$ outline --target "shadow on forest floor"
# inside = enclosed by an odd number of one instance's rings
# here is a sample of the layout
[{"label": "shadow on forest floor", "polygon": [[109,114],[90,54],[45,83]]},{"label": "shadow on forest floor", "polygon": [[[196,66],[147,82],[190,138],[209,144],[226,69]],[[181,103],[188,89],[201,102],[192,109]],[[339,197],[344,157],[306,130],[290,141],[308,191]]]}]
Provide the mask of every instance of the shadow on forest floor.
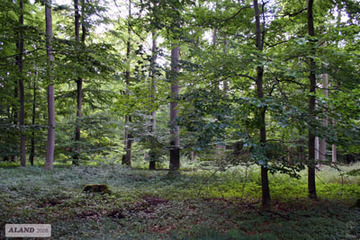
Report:
[{"label": "shadow on forest floor", "polygon": [[[54,239],[360,239],[360,208],[352,207],[360,196],[359,176],[351,177],[342,185],[328,169],[321,174],[322,181],[318,183],[319,201],[314,201],[306,199],[306,179],[297,180],[281,175],[275,175],[270,177],[273,200],[271,210],[263,211],[259,203],[260,189],[259,175],[257,168],[245,170],[240,168],[225,172],[197,171],[185,172],[174,178],[166,178],[167,171],[156,171],[136,170],[114,165],[95,167],[84,166],[74,167],[57,167],[52,171],[45,173],[41,167],[13,168],[0,168],[0,226],[3,230],[6,223],[45,223],[52,224],[52,235]],[[111,190],[111,194],[83,193],[83,188],[88,184],[106,184]],[[4,233],[1,229],[0,238],[4,238]]]}]

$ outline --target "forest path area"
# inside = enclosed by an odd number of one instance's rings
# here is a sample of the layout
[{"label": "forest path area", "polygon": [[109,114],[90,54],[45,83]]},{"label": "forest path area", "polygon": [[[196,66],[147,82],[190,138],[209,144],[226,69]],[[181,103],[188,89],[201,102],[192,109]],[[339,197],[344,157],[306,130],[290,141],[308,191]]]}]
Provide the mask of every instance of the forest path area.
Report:
[{"label": "forest path area", "polygon": [[[1,239],[4,239],[4,227],[6,223],[44,223],[52,225],[52,239],[360,239],[360,209],[354,205],[360,195],[359,176],[340,176],[332,168],[326,168],[319,172],[318,187],[319,201],[308,200],[306,196],[306,177],[295,179],[280,175],[271,175],[272,205],[268,211],[261,210],[259,190],[261,187],[258,169],[254,167],[247,168],[239,167],[232,168],[224,172],[204,171],[187,171],[174,178],[169,178],[166,171],[152,171],[131,169],[117,165],[103,165],[99,166],[57,166],[51,171],[45,173],[41,167],[15,168],[0,168],[0,213]],[[83,189],[88,184],[106,184],[112,194],[84,193]]]}]

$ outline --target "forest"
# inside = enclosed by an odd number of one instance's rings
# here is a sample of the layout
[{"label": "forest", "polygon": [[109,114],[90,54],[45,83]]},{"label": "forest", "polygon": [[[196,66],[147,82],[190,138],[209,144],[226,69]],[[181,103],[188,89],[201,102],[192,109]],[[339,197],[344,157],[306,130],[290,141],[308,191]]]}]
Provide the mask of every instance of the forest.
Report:
[{"label": "forest", "polygon": [[52,239],[360,239],[360,2],[355,0],[58,0],[0,0],[0,239],[6,239],[5,224],[51,224]]}]

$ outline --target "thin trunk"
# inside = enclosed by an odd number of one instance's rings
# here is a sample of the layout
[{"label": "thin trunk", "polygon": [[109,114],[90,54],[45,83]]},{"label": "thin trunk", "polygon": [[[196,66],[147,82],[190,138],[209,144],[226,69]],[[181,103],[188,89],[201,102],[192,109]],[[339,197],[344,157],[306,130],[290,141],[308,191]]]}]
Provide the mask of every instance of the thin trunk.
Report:
[{"label": "thin trunk", "polygon": [[[326,146],[327,146],[325,137],[319,140],[319,160],[323,162],[326,160]],[[322,84],[324,91],[325,98],[326,97],[328,97],[328,74],[324,73],[326,74],[322,74]],[[327,106],[326,104],[324,107],[324,113],[325,115],[323,121],[323,126],[327,127],[328,125],[328,119],[326,110]]]},{"label": "thin trunk", "polygon": [[178,98],[180,89],[178,77],[179,69],[179,63],[180,51],[179,47],[176,47],[171,50],[171,75],[170,73],[171,81],[171,91],[170,114],[170,133],[171,137],[170,144],[170,172],[176,172],[180,167],[180,144],[179,131],[179,127],[176,123],[176,119],[179,112],[177,108],[178,104],[177,99]]},{"label": "thin trunk", "polygon": [[[332,163],[337,163],[337,149],[335,144],[332,144]],[[336,126],[336,119],[333,119],[333,123],[332,121],[333,126]]]},{"label": "thin trunk", "polygon": [[[151,92],[151,97],[154,102],[155,100],[156,88],[155,67],[157,55],[156,52],[157,45],[155,33],[153,31],[152,33],[152,56],[150,64],[151,84],[150,90]],[[149,154],[150,159],[149,164],[149,169],[151,170],[155,170],[156,166],[156,150],[155,150],[153,145],[152,144]],[[151,116],[150,131],[152,135],[155,135],[156,127],[156,110],[151,111]]]},{"label": "thin trunk", "polygon": [[[19,85],[20,101],[20,113],[19,117],[20,131],[20,154],[21,166],[26,166],[26,157],[25,136],[25,109],[24,105],[25,99],[24,89],[23,68],[23,59],[24,45],[23,32],[22,34],[23,29],[20,29],[19,40],[17,44],[18,55],[17,58],[17,63],[19,70],[19,76],[20,76],[18,81]],[[24,23],[24,11],[23,0],[19,0],[20,13],[19,22],[20,28],[23,27]]]},{"label": "thin trunk", "polygon": [[[312,132],[312,126],[309,126],[308,141],[308,194],[309,198],[317,199],[315,175],[315,167],[316,163],[315,156],[315,136]],[[314,58],[310,56],[310,71],[309,78],[310,86],[309,109],[309,113],[310,117],[314,117],[314,113],[316,101],[315,95],[316,89],[316,72],[315,74],[316,64]],[[308,20],[308,33],[311,37],[315,36],[315,33],[313,19],[313,0],[308,0],[308,12],[307,16]],[[315,54],[315,51],[313,47],[311,56]]]},{"label": "thin trunk", "polygon": [[[82,106],[82,91],[83,79],[79,76],[76,81],[77,87],[77,116],[75,134],[75,152],[73,156],[73,165],[79,165],[80,142],[81,140],[81,128]],[[79,2],[78,0],[74,0],[75,16],[75,39],[79,44],[80,40],[80,21],[79,6]],[[86,32],[84,25],[84,15],[85,11],[84,9],[85,5],[83,0],[82,2],[82,12],[81,16],[82,34],[81,41],[84,45],[85,42]]]},{"label": "thin trunk", "polygon": [[53,168],[54,155],[55,145],[55,107],[54,88],[54,84],[52,72],[53,65],[54,59],[52,49],[52,19],[51,0],[49,0],[45,5],[46,32],[47,58],[48,56],[48,76],[49,84],[47,89],[48,111],[48,128],[47,147],[46,151],[45,170],[49,170]]},{"label": "thin trunk", "polygon": [[[18,110],[16,104],[12,106],[12,110],[13,122],[14,126],[17,126],[18,124]],[[18,80],[15,80],[14,95],[14,99],[18,99],[19,96],[18,91],[19,83],[18,85]],[[16,162],[17,160],[17,150],[15,150],[15,154],[14,152],[11,156],[11,160],[12,162]],[[15,149],[17,149],[17,144],[16,142],[15,148],[12,148],[11,151],[12,153],[14,150]]]},{"label": "thin trunk", "polygon": [[[266,166],[261,166],[261,172],[262,194],[262,206],[266,208],[270,207],[270,194],[268,176],[268,170]],[[263,45],[262,41],[263,37],[260,20],[260,13],[258,4],[258,0],[253,0],[255,14],[256,34],[256,46],[259,51],[263,51]],[[266,140],[266,127],[265,123],[266,109],[265,107],[261,108],[259,113],[260,123],[260,144],[265,148]],[[259,100],[264,99],[263,84],[263,76],[264,70],[262,66],[258,66],[256,69],[257,75],[256,80],[257,92],[257,96]]]},{"label": "thin trunk", "polygon": [[33,98],[32,115],[32,128],[31,143],[31,147],[29,159],[30,163],[33,167],[34,163],[35,151],[35,133],[34,128],[36,121],[36,85],[38,74],[38,73],[36,70],[35,77],[33,84]]},{"label": "thin trunk", "polygon": [[[128,123],[131,123],[131,116],[129,115],[130,116],[125,116],[125,140],[124,145],[125,143],[125,155],[123,155],[122,160],[122,164],[126,165],[131,166],[131,155],[132,157],[131,150],[133,138],[133,137],[128,127]],[[131,12],[131,0],[129,0],[129,6],[128,27],[128,35],[127,48],[126,55],[128,63],[128,66],[125,75],[125,76],[126,87],[127,91],[130,85],[130,62],[129,64],[130,58],[131,45],[130,38],[131,30],[130,26]]]}]

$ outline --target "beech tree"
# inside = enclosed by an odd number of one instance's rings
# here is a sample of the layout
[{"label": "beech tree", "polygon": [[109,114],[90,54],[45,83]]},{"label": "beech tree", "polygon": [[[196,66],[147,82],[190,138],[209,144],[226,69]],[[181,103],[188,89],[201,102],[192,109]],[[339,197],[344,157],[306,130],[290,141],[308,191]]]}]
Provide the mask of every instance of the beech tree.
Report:
[{"label": "beech tree", "polygon": [[[315,164],[316,166],[315,157],[315,137],[311,124],[309,128],[308,141],[308,188],[309,198],[317,198],[316,190],[315,175]],[[310,117],[314,117],[314,115],[316,100],[315,96],[316,90],[316,64],[314,59],[311,55],[309,58],[309,68],[310,66],[309,81],[310,92],[309,101],[309,113]],[[315,50],[314,46],[315,37],[313,9],[313,0],[308,0],[307,10],[308,26],[308,33],[311,38],[309,42],[312,46],[311,54],[315,56]]]},{"label": "beech tree", "polygon": [[51,0],[45,2],[45,11],[46,33],[46,48],[48,60],[47,69],[48,85],[47,89],[48,113],[48,130],[47,143],[45,165],[45,170],[49,170],[53,168],[54,157],[55,143],[55,107],[54,86],[53,67],[54,59],[52,45],[52,38],[53,34],[52,23],[52,11]]}]

